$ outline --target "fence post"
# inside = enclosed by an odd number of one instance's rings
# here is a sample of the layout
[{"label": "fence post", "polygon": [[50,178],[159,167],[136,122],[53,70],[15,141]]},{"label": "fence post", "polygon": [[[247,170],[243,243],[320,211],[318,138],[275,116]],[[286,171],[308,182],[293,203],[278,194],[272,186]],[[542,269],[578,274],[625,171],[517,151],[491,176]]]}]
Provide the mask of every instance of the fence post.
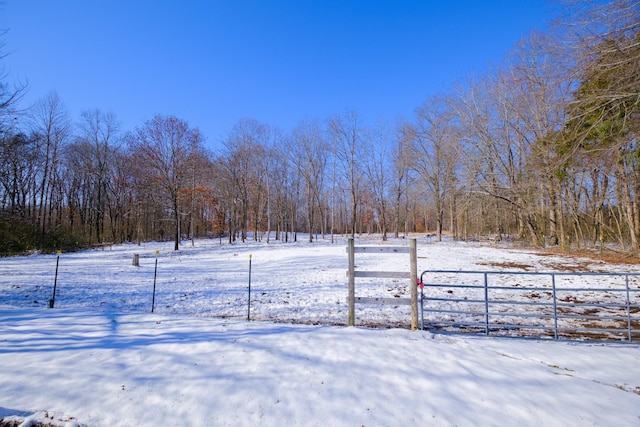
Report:
[{"label": "fence post", "polygon": [[409,280],[410,282],[411,308],[411,330],[416,330],[418,327],[418,308],[417,304],[418,300],[417,283],[417,242],[415,238],[411,238],[409,242],[410,252],[410,276]]},{"label": "fence post", "polygon": [[248,288],[248,296],[247,317],[247,321],[250,321],[251,300],[251,278],[252,258],[252,254],[249,254],[249,267]]},{"label": "fence post", "polygon": [[557,298],[556,287],[555,274],[553,273],[551,274],[552,282],[552,289],[553,305],[554,327],[554,339],[558,340],[558,321]]},{"label": "fence post", "polygon": [[59,262],[60,256],[58,251],[58,256],[57,256],[55,273],[54,282],[53,292],[52,297],[49,301],[49,308],[54,308],[56,292],[57,285],[57,281]]},{"label": "fence post", "polygon": [[631,311],[631,304],[629,284],[629,275],[625,274],[626,297],[627,324],[628,332],[628,340],[631,344],[632,340],[632,334]]},{"label": "fence post", "polygon": [[348,326],[355,326],[355,249],[354,238],[348,238],[348,245],[347,249],[348,255]]},{"label": "fence post", "polygon": [[156,254],[154,273],[153,287],[152,302],[152,306],[151,313],[154,313],[155,303],[156,284],[157,278],[157,271],[158,259]]},{"label": "fence post", "polygon": [[485,334],[488,336],[490,332],[489,319],[489,306],[488,285],[488,274],[486,271],[484,274],[484,279],[485,313]]}]

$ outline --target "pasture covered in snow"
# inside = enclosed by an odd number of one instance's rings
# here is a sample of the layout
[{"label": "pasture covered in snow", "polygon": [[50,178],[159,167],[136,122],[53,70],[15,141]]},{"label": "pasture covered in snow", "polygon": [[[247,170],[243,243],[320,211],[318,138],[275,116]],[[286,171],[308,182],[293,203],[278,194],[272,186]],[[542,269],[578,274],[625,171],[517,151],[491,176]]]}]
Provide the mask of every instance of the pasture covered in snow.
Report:
[{"label": "pasture covered in snow", "polygon": [[[638,425],[640,421],[640,350],[637,344],[558,342],[441,334],[409,330],[409,306],[356,306],[356,324],[382,328],[344,327],[347,321],[346,238],[334,242],[253,242],[229,244],[215,240],[184,242],[180,251],[172,251],[172,243],[129,244],[60,255],[54,310],[49,308],[57,256],[40,254],[0,259],[0,419],[46,421],[56,425],[113,426],[335,425],[339,426],[464,425]],[[455,242],[435,243],[426,238],[418,238],[418,270],[484,270],[523,268],[538,271],[632,271],[636,266],[610,265],[597,260],[545,255],[531,251]],[[400,279],[357,280],[358,296],[409,297],[408,286]],[[358,269],[394,270],[409,268],[407,255],[357,255]],[[404,238],[384,243],[378,238],[360,238],[357,245],[406,245]],[[251,323],[247,320],[250,260],[251,264]],[[151,311],[156,258],[158,263],[153,315]],[[133,253],[140,254],[140,267],[132,266]]]}]

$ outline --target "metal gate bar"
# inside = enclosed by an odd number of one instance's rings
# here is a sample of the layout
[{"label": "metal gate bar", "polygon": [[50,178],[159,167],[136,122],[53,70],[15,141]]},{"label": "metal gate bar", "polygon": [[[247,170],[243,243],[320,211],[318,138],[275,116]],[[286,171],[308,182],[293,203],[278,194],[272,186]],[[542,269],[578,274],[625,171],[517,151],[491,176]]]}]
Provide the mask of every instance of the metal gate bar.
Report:
[{"label": "metal gate bar", "polygon": [[[598,339],[609,340],[626,335],[625,341],[640,340],[640,273],[592,273],[492,271],[425,270],[420,277],[423,287],[420,298],[421,329],[425,329],[425,311],[430,328],[458,332],[470,331],[509,336],[535,336],[539,338]],[[517,277],[521,277],[530,283],[504,284]],[[572,286],[566,285],[576,282],[583,282]],[[558,286],[558,280],[563,281],[563,286]],[[537,335],[531,331],[540,331]]]}]

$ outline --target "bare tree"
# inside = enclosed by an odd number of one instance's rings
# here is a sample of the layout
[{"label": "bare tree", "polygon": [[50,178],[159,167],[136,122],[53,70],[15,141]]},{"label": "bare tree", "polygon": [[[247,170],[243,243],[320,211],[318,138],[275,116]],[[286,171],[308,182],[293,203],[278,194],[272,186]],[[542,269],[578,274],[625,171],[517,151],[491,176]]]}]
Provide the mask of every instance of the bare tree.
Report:
[{"label": "bare tree", "polygon": [[119,127],[116,117],[113,113],[104,113],[97,109],[84,111],[81,115],[81,120],[79,124],[80,134],[76,142],[76,146],[83,154],[80,158],[83,173],[87,174],[86,182],[90,186],[86,189],[88,198],[91,202],[88,206],[91,210],[92,218],[90,222],[93,225],[97,242],[103,241],[105,223],[109,200],[109,188],[112,183],[114,161],[119,141]]},{"label": "bare tree", "polygon": [[38,149],[40,169],[40,180],[38,189],[34,196],[34,203],[39,204],[38,219],[43,234],[52,227],[54,209],[56,205],[59,212],[62,208],[62,199],[60,193],[61,180],[60,171],[62,149],[70,137],[71,127],[68,115],[57,93],[52,92],[36,103],[31,110],[31,116],[38,143]]},{"label": "bare tree", "polygon": [[243,119],[236,124],[225,144],[225,152],[222,158],[222,167],[223,173],[221,177],[224,181],[229,223],[229,238],[231,243],[235,238],[235,228],[239,228],[242,242],[246,240],[250,225],[254,230],[254,239],[258,240],[258,234],[267,200],[264,193],[266,186],[266,158],[270,134],[268,126],[253,119]]},{"label": "bare tree", "polygon": [[131,147],[141,167],[142,177],[154,183],[171,212],[172,219],[174,226],[174,250],[178,250],[181,236],[180,225],[181,212],[183,208],[180,203],[180,189],[188,186],[189,158],[201,149],[203,139],[198,129],[190,128],[187,122],[172,116],[163,116],[159,115],[146,122],[144,126],[137,131],[131,140]]},{"label": "bare tree", "polygon": [[275,215],[276,239],[281,239],[288,243],[290,233],[293,240],[297,241],[297,231],[299,212],[303,195],[303,179],[296,163],[291,159],[293,147],[292,135],[279,135],[272,148],[270,159],[270,179],[272,189],[271,193],[273,197],[273,211]]},{"label": "bare tree", "polygon": [[377,129],[370,134],[371,145],[363,160],[365,164],[365,174],[374,198],[375,216],[379,226],[379,231],[382,235],[383,241],[387,240],[388,227],[389,199],[391,188],[390,154],[392,149],[392,135],[390,127],[383,123],[379,123]]},{"label": "bare tree", "polygon": [[[309,235],[309,241],[312,243],[316,225],[320,226],[322,234],[324,235],[324,212],[321,200],[322,191],[328,159],[328,145],[324,139],[321,129],[317,123],[303,122],[295,128],[287,148],[288,158],[295,167],[305,183],[307,218],[307,224]],[[319,222],[316,217],[317,212],[320,216]]]},{"label": "bare tree", "polygon": [[458,161],[459,145],[458,128],[453,124],[454,116],[446,100],[438,96],[426,98],[422,106],[416,110],[416,123],[414,128],[410,129],[412,142],[411,144],[414,162],[413,166],[423,179],[433,198],[436,223],[436,233],[438,242],[442,240],[443,225],[447,198],[454,200],[456,189],[456,166]]},{"label": "bare tree", "polygon": [[8,30],[0,30],[0,136],[9,131],[14,125],[14,121],[21,112],[18,107],[20,101],[26,93],[28,87],[26,83],[9,83],[9,74],[3,63],[8,54],[4,52],[5,44],[2,39],[3,39]]},{"label": "bare tree", "polygon": [[0,162],[0,176],[2,209],[19,210],[22,216],[27,215],[28,204],[27,200],[20,200],[29,189],[20,187],[27,184],[26,180],[29,175],[34,176],[33,169],[36,159],[33,152],[33,138],[29,137],[18,128],[19,111],[18,106],[20,100],[26,92],[27,84],[10,84],[9,79],[9,74],[4,65],[4,61],[7,55],[4,50],[5,46],[3,39],[8,30],[0,30]]},{"label": "bare tree", "polygon": [[357,112],[348,109],[342,116],[337,116],[330,119],[329,124],[330,131],[336,148],[336,153],[339,163],[339,169],[348,189],[350,197],[350,219],[349,229],[352,237],[354,237],[356,232],[358,216],[358,209],[362,200],[362,194],[364,182],[364,177],[363,166],[361,160],[364,150],[364,130]]},{"label": "bare tree", "polygon": [[563,138],[560,132],[565,122],[565,107],[569,98],[571,83],[569,77],[568,60],[559,47],[559,41],[555,36],[538,33],[533,33],[527,38],[523,39],[513,52],[510,58],[508,72],[502,73],[503,87],[508,88],[503,105],[504,109],[510,112],[510,120],[505,122],[517,144],[519,165],[516,170],[527,173],[520,185],[521,200],[527,200],[522,205],[532,207],[526,215],[539,217],[538,226],[541,241],[551,245],[566,244],[566,239],[562,203],[563,187],[566,183],[559,171],[569,158],[556,149],[562,144]]},{"label": "bare tree", "polygon": [[[516,234],[521,238],[528,237],[534,244],[542,244],[543,237],[536,216],[536,200],[530,188],[532,181],[527,179],[526,161],[529,155],[531,141],[524,139],[521,132],[518,114],[514,109],[514,100],[518,95],[513,89],[507,67],[478,82],[471,82],[464,94],[458,94],[453,104],[462,134],[461,138],[465,147],[466,168],[473,177],[474,188],[470,189],[477,197],[490,199],[489,215],[483,215],[487,219],[485,232],[495,233],[499,237],[505,232]],[[515,232],[510,230],[514,226]]]},{"label": "bare tree", "polygon": [[38,157],[34,138],[21,132],[6,132],[0,140],[0,183],[2,187],[2,209],[9,212],[12,216],[16,216],[30,220],[33,206],[31,197],[37,186],[37,168]]},{"label": "bare tree", "polygon": [[411,139],[410,124],[406,122],[403,122],[398,124],[395,130],[395,142],[392,152],[392,167],[391,174],[393,178],[393,189],[394,221],[394,237],[398,238],[402,224],[405,224],[404,229],[406,233],[406,226],[408,221],[407,214],[407,202],[409,183],[411,176],[411,170],[412,164],[410,148]]}]

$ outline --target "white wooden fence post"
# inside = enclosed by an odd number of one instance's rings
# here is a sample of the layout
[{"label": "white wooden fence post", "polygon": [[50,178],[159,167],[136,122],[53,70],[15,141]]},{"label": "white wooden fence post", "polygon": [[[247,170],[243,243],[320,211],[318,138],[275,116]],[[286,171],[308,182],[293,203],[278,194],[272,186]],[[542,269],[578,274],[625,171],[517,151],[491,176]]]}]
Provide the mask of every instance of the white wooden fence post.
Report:
[{"label": "white wooden fence post", "polygon": [[410,239],[410,276],[409,280],[411,300],[411,329],[415,331],[418,327],[418,303],[417,280],[417,242],[415,238]]},{"label": "white wooden fence post", "polygon": [[355,246],[353,238],[349,238],[347,251],[348,251],[348,318],[348,326],[355,326]]}]

